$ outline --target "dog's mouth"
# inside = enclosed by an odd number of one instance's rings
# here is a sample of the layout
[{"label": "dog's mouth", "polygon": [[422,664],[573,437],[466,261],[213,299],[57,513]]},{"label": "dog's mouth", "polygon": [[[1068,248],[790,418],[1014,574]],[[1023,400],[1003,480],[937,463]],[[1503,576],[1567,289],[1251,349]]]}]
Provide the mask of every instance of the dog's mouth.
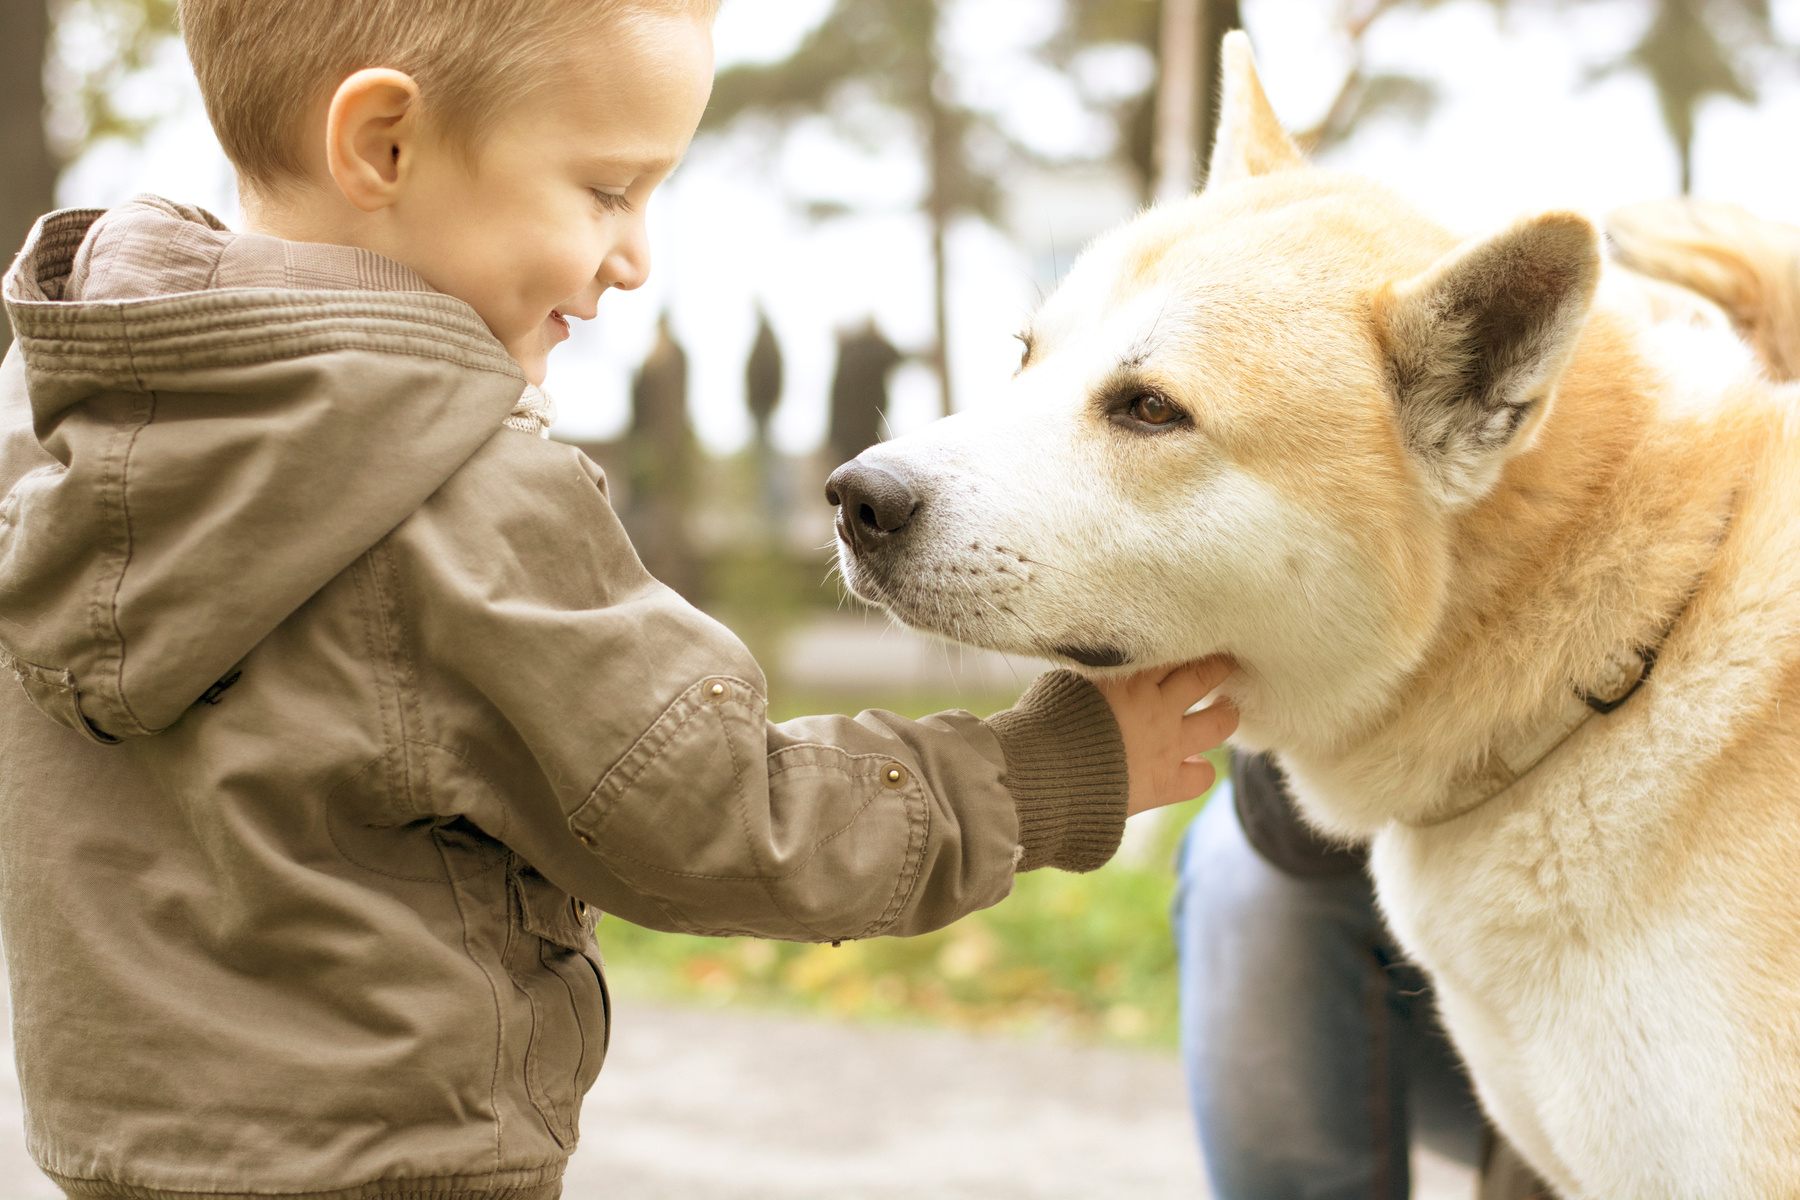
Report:
[{"label": "dog's mouth", "polygon": [[1082,665],[1094,668],[1112,668],[1126,665],[1129,659],[1125,652],[1115,647],[1097,647],[1073,645],[1053,646],[1049,652],[1057,656],[1070,659]]},{"label": "dog's mouth", "polygon": [[[849,591],[863,601],[880,608],[908,626],[967,645],[1009,653],[1063,659],[1093,669],[1125,668],[1132,658],[1123,648],[1099,642],[1057,642],[1033,635],[1027,623],[1020,622],[1009,598],[996,594],[992,600],[977,595],[974,574],[961,566],[926,573],[954,581],[942,589],[922,587],[879,557],[859,554],[847,537],[840,542],[840,572]],[[960,603],[966,596],[973,602],[965,607]]]}]

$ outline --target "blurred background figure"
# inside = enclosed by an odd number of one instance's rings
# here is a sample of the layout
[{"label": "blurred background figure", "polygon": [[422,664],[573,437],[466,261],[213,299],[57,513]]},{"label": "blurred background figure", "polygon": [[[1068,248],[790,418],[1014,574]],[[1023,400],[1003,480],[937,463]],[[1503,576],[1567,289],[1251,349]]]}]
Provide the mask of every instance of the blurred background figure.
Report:
[{"label": "blurred background figure", "polygon": [[783,387],[783,359],[778,341],[765,311],[759,305],[757,309],[757,330],[745,368],[745,402],[754,423],[754,451],[767,531],[771,536],[778,535],[786,507],[786,489],[777,465],[770,435],[770,423],[781,398]]},{"label": "blurred background figure", "polygon": [[630,494],[621,516],[642,560],[651,574],[696,604],[704,600],[704,574],[690,537],[689,524],[700,474],[699,452],[689,420],[687,354],[674,337],[666,312],[658,320],[655,344],[639,369],[632,390],[632,416],[625,449]]},{"label": "blurred background figure", "polygon": [[883,440],[889,400],[889,375],[906,357],[881,333],[872,316],[853,329],[839,332],[837,358],[830,394],[830,414],[827,439],[831,458],[840,463],[855,457],[863,450]]}]

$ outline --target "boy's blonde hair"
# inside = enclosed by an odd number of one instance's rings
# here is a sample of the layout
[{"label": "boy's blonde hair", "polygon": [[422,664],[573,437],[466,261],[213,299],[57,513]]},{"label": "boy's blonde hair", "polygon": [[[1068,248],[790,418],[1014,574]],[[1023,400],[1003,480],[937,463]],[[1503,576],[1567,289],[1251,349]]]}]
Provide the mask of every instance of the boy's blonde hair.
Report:
[{"label": "boy's blonde hair", "polygon": [[579,47],[590,47],[597,23],[622,14],[660,12],[712,20],[722,0],[179,0],[181,28],[213,127],[242,180],[254,189],[267,190],[306,175],[300,140],[307,116],[343,79],[363,68],[389,67],[416,79],[431,127],[455,146],[472,152],[498,117],[548,84]]}]

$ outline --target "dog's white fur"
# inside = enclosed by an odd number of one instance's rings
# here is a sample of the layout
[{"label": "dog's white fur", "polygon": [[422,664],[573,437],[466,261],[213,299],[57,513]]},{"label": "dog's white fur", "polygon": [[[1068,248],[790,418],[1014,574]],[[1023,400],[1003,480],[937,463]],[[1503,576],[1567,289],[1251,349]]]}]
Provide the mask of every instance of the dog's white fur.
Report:
[{"label": "dog's white fur", "polygon": [[[1025,363],[1008,393],[862,456],[908,480],[922,502],[905,530],[841,561],[852,588],[910,623],[970,643],[1128,669],[1229,652],[1242,666],[1226,688],[1242,710],[1240,745],[1275,748],[1309,819],[1343,837],[1373,839],[1372,871],[1395,934],[1434,978],[1444,1018],[1496,1123],[1567,1197],[1800,1197],[1800,652],[1800,430],[1792,391],[1770,384],[1718,305],[1603,264],[1596,231],[1579,215],[1550,212],[1461,243],[1382,187],[1307,166],[1269,110],[1242,34],[1228,38],[1223,132],[1206,193],[1144,214],[1091,246],[1031,323]],[[1616,712],[1591,720],[1513,787],[1458,817],[1455,785],[1556,695],[1592,682],[1610,653],[1659,645],[1653,679]],[[1168,427],[1133,420],[1135,397],[1162,396],[1185,415]]]}]

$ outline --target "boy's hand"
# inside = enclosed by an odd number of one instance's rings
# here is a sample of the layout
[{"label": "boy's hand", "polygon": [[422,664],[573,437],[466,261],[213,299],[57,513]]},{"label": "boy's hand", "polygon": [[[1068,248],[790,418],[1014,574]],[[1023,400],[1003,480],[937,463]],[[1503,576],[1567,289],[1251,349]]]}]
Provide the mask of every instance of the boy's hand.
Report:
[{"label": "boy's hand", "polygon": [[1228,702],[1219,701],[1190,715],[1183,714],[1229,677],[1238,664],[1222,655],[1172,668],[1159,668],[1122,679],[1092,680],[1111,705],[1125,744],[1129,785],[1128,816],[1198,797],[1212,785],[1216,773],[1200,754],[1221,744],[1237,727],[1238,713]]}]

